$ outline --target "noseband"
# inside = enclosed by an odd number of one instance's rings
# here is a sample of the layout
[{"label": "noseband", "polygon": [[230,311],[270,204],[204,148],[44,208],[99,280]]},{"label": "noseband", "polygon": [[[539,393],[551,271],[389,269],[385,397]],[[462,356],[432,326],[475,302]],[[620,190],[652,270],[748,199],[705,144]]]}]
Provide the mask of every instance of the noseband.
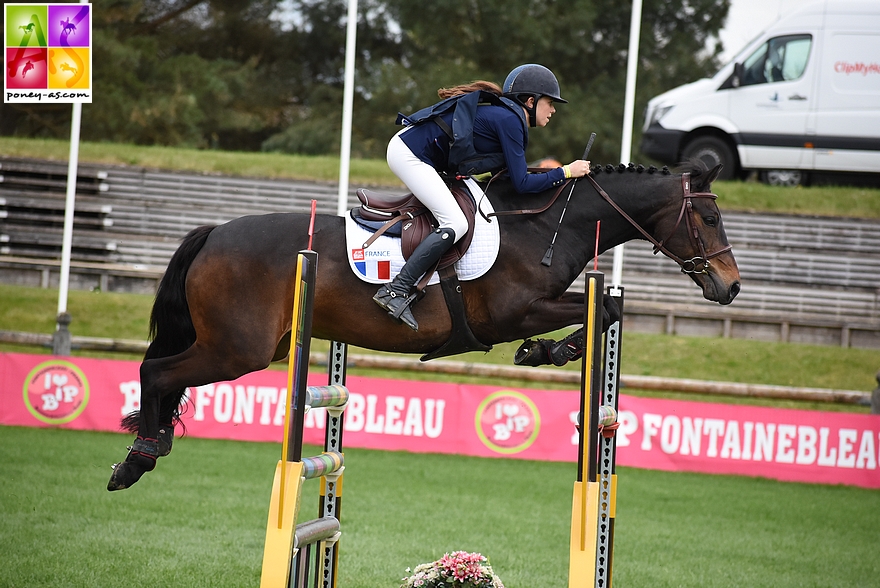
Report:
[{"label": "noseband", "polygon": [[[586,176],[600,195],[620,214],[650,242],[654,245],[653,253],[663,252],[666,256],[678,263],[683,274],[707,274],[710,264],[709,260],[731,250],[733,246],[729,245],[710,254],[706,254],[697,224],[694,219],[693,198],[707,198],[716,199],[718,195],[708,192],[690,192],[690,173],[684,173],[681,178],[683,197],[681,208],[674,227],[666,238],[659,241],[652,236],[615,203],[590,174]],[[693,247],[700,252],[700,255],[686,260],[669,251],[664,245],[677,231],[682,219],[685,219],[688,237]]]}]

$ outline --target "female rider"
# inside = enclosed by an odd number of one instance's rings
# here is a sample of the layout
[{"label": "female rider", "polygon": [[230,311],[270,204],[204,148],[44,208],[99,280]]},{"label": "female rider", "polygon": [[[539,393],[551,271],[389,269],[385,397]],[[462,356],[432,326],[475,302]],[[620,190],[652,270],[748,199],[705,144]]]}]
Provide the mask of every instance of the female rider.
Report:
[{"label": "female rider", "polygon": [[567,178],[585,176],[589,171],[589,161],[581,160],[538,174],[528,173],[525,156],[529,127],[545,127],[556,110],[553,102],[568,102],[561,98],[558,80],[548,68],[536,64],[525,64],[511,70],[502,88],[491,82],[480,81],[437,91],[443,101],[407,117],[402,115],[398,120],[407,126],[392,138],[387,149],[387,160],[390,168],[423,205],[431,210],[439,226],[419,244],[399,273],[391,282],[380,287],[373,300],[394,318],[418,331],[418,325],[410,308],[416,297],[411,291],[423,274],[432,269],[440,258],[467,231],[467,222],[440,173],[469,175],[506,168],[515,189],[521,193],[537,193],[562,183]]}]

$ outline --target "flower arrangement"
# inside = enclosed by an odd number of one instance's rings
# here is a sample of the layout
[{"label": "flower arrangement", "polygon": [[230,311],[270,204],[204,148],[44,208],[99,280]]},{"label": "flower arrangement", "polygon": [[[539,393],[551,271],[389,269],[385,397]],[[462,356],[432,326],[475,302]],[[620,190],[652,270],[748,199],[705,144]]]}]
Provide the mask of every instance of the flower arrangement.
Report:
[{"label": "flower arrangement", "polygon": [[478,553],[468,553],[464,551],[457,551],[452,553],[448,553],[438,560],[433,562],[419,565],[413,570],[407,568],[406,572],[411,575],[404,578],[400,588],[504,588],[503,583],[493,572],[487,558]]}]

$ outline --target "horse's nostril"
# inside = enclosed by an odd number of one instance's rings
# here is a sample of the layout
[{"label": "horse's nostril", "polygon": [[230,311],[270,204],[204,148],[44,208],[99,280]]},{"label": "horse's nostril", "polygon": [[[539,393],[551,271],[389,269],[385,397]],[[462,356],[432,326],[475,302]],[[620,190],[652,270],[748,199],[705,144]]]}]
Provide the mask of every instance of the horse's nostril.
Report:
[{"label": "horse's nostril", "polygon": [[737,281],[732,284],[729,290],[730,294],[730,298],[731,300],[736,297],[739,293],[741,289],[741,286],[739,281]]}]

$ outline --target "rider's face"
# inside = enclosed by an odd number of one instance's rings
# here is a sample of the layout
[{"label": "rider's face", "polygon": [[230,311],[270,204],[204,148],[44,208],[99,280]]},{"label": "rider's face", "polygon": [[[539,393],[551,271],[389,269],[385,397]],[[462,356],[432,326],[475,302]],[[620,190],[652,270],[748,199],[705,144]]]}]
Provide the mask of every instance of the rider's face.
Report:
[{"label": "rider's face", "polygon": [[553,101],[549,96],[542,96],[538,101],[535,116],[537,127],[545,127],[549,122],[551,117],[556,111]]}]

